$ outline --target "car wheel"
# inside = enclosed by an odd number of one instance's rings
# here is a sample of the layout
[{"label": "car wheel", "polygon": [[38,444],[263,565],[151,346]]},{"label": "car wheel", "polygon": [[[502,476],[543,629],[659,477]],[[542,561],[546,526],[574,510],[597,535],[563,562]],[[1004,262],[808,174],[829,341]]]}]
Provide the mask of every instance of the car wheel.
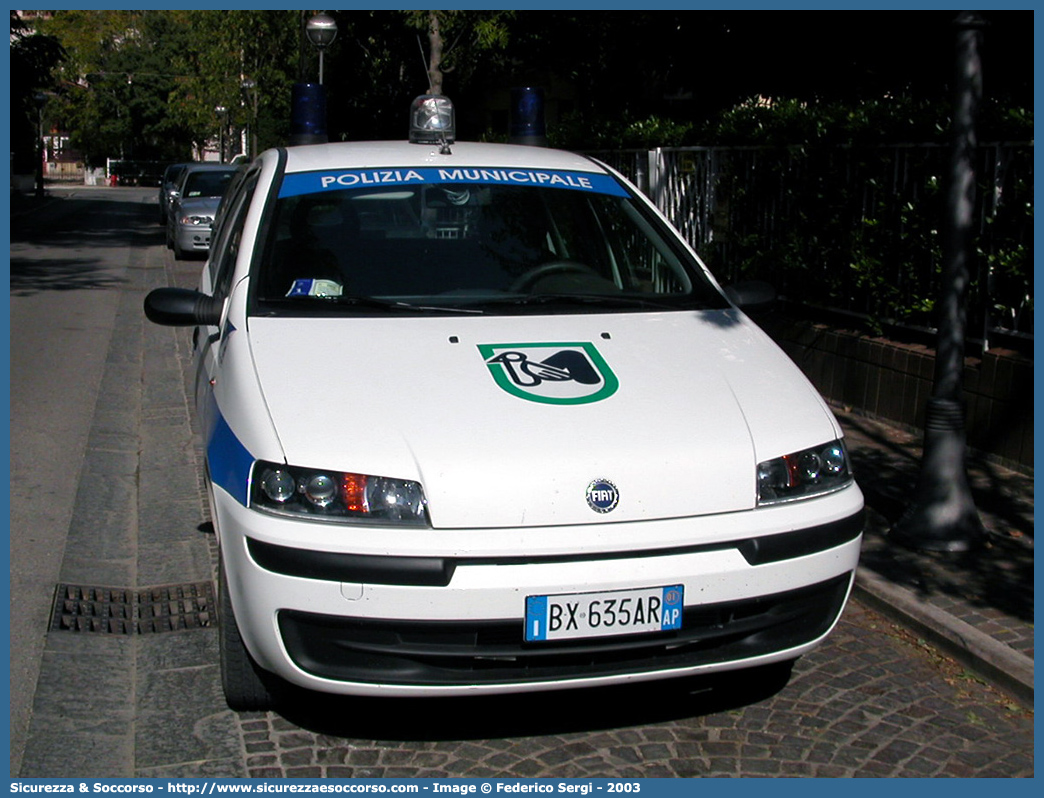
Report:
[{"label": "car wheel", "polygon": [[275,677],[265,672],[256,664],[243,643],[233,612],[223,559],[219,561],[218,586],[219,658],[222,685],[227,705],[235,711],[265,711],[274,707],[275,699],[272,687]]},{"label": "car wheel", "polygon": [[185,251],[181,247],[175,239],[172,246],[173,251],[175,260],[181,260],[185,259],[186,255]]}]

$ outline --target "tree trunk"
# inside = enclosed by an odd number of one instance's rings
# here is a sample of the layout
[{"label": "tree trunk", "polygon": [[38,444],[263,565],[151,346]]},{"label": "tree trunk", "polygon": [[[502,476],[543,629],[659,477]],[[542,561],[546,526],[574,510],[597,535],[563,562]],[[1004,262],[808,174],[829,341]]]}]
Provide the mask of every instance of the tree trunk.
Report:
[{"label": "tree trunk", "polygon": [[920,475],[913,503],[891,531],[892,539],[911,548],[934,551],[960,552],[971,550],[981,542],[983,530],[968,483],[965,458],[966,441],[963,394],[964,344],[966,323],[965,296],[968,284],[975,188],[974,160],[976,111],[981,95],[981,65],[979,56],[982,22],[977,15],[965,11],[956,19],[957,36],[952,149],[947,185],[946,212],[943,227],[943,266],[933,392],[926,410],[924,446]]},{"label": "tree trunk", "polygon": [[440,28],[440,21],[438,11],[431,10],[429,14],[429,28],[428,32],[429,44],[429,62],[428,66],[429,86],[429,94],[441,95],[443,90],[443,76],[441,65],[444,43]]}]

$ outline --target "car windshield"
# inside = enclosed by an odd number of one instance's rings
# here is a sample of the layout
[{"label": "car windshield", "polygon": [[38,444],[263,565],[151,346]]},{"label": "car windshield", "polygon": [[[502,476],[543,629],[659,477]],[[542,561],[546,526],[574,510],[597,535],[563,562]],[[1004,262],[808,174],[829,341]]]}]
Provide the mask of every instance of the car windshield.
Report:
[{"label": "car windshield", "polygon": [[216,170],[207,170],[205,171],[193,171],[186,176],[183,194],[184,198],[209,197],[221,197],[229,184],[235,170],[222,171]]},{"label": "car windshield", "polygon": [[254,313],[308,315],[347,312],[387,313],[392,312],[550,313],[562,308],[596,311],[728,307],[684,248],[669,240],[663,225],[610,176],[572,172],[482,169],[399,169],[287,175],[279,193],[262,257],[254,268],[253,287]]}]

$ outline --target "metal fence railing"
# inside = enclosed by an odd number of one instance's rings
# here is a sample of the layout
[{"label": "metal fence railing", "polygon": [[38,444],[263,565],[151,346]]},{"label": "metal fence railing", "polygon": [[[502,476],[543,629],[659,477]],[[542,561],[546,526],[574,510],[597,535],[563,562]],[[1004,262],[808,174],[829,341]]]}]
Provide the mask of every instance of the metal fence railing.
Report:
[{"label": "metal fence railing", "polygon": [[[709,147],[596,152],[591,154],[626,175],[663,211],[724,282],[753,278],[768,279],[790,301],[859,315],[872,322],[931,328],[933,304],[939,292],[943,198],[941,182],[948,166],[949,148],[935,145],[811,148]],[[992,335],[1002,334],[1033,338],[1033,144],[989,144],[977,147],[976,242],[968,297],[969,337],[988,343]]]}]

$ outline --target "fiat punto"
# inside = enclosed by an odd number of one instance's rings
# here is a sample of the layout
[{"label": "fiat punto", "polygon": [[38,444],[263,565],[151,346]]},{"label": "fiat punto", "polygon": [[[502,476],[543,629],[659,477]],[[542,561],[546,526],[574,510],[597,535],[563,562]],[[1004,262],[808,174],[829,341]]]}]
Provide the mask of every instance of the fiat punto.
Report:
[{"label": "fiat punto", "polygon": [[678,677],[794,660],[824,639],[841,614],[853,582],[863,527],[863,497],[852,476],[841,429],[808,380],[740,308],[768,297],[761,285],[721,288],[694,252],[647,199],[615,171],[589,157],[536,147],[455,142],[449,101],[427,95],[414,102],[409,141],[322,144],[263,152],[231,185],[198,290],[160,288],[146,297],[145,312],[155,323],[195,326],[196,403],[204,436],[206,475],[218,548],[221,671],[228,704],[237,709],[264,709],[287,683],[326,693],[378,696],[428,696],[556,690]]}]

